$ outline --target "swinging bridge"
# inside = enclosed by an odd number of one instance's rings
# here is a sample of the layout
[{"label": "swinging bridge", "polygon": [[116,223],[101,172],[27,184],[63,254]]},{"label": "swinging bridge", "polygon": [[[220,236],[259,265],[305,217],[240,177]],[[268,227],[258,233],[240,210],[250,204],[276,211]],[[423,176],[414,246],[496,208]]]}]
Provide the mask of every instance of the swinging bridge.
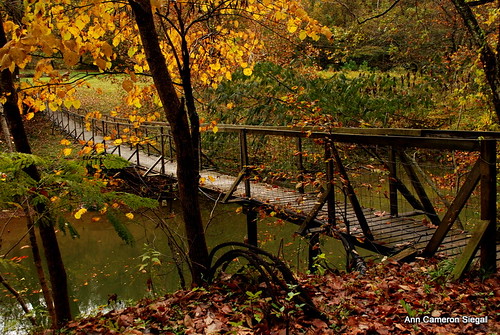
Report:
[{"label": "swinging bridge", "polygon": [[[310,260],[318,253],[317,244],[321,236],[329,235],[398,260],[408,259],[417,255],[427,257],[440,253],[457,259],[452,277],[459,278],[475,259],[483,269],[496,272],[499,262],[500,247],[497,224],[497,141],[500,137],[500,132],[484,132],[407,129],[335,128],[328,131],[312,127],[276,127],[218,124],[217,131],[209,130],[202,133],[200,173],[200,183],[203,190],[215,194],[221,203],[241,203],[247,216],[248,242],[257,246],[257,210],[264,211],[298,225],[297,232],[310,240]],[[144,170],[144,175],[153,174],[176,176],[175,151],[168,124],[160,122],[133,123],[128,119],[104,116],[100,119],[84,117],[81,112],[59,111],[46,114],[52,123],[74,139],[87,144],[103,143],[107,153],[118,154]],[[122,137],[136,140],[119,143]]]}]

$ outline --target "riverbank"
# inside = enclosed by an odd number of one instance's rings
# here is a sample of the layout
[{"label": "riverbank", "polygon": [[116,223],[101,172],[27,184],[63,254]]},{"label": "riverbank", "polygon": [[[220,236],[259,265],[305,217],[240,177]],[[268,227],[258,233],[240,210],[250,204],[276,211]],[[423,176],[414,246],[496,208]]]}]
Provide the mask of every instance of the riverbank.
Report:
[{"label": "riverbank", "polygon": [[300,285],[307,290],[318,308],[323,312],[325,319],[308,317],[299,307],[293,304],[289,293],[281,297],[267,297],[263,295],[265,283],[256,283],[250,285],[238,275],[225,276],[207,289],[182,290],[154,300],[145,299],[133,306],[70,322],[62,334],[265,334],[491,334],[500,332],[500,283],[498,275],[485,278],[471,276],[458,283],[448,283],[445,279],[448,263],[427,260],[408,264],[392,263],[373,265],[365,275],[357,273],[326,273],[320,276],[306,275],[300,276]]}]

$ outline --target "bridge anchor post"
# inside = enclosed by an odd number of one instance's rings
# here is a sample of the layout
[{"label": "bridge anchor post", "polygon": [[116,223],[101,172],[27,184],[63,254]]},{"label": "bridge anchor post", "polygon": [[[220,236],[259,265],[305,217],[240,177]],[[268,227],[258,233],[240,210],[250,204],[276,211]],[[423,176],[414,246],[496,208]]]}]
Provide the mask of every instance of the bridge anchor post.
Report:
[{"label": "bridge anchor post", "polygon": [[243,208],[245,215],[246,213],[247,233],[247,243],[254,246],[258,247],[258,227],[257,229],[258,217],[257,212],[254,206],[248,205],[244,205]]}]

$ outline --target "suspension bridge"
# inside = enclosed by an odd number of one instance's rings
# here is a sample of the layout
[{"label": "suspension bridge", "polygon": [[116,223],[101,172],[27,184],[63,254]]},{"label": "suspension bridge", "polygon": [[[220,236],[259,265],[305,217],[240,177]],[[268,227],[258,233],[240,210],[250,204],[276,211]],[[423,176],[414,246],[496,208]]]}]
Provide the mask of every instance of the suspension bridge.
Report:
[{"label": "suspension bridge", "polygon": [[[219,124],[216,131],[205,131],[201,145],[200,183],[203,190],[215,193],[221,203],[236,202],[243,205],[247,214],[248,243],[258,244],[256,210],[263,210],[298,225],[297,233],[310,238],[310,260],[319,252],[316,246],[321,236],[329,235],[398,260],[407,259],[418,255],[426,257],[439,253],[456,259],[456,265],[452,276],[459,278],[475,259],[482,268],[495,271],[500,264],[500,246],[497,229],[497,141],[500,137],[500,132],[484,132],[408,129],[371,129],[337,128],[328,130],[311,127],[275,127]],[[155,174],[176,176],[175,150],[167,123],[158,122],[134,122],[128,119],[105,116],[93,118],[77,112],[59,111],[46,114],[53,124],[73,139],[89,145],[101,144],[107,153],[120,155],[144,171],[144,175]],[[424,164],[432,167],[427,172],[422,168]],[[436,187],[436,181],[441,182],[443,187]],[[446,194],[441,194],[441,190],[448,190]]]}]

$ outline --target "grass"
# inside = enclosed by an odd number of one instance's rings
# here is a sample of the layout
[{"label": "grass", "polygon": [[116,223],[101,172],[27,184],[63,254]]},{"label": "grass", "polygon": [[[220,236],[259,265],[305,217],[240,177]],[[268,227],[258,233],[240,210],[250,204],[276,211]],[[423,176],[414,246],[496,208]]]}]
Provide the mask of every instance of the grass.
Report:
[{"label": "grass", "polygon": [[[81,108],[92,112],[97,111],[107,114],[118,107],[125,112],[131,111],[133,107],[127,105],[125,100],[127,93],[122,86],[122,82],[131,77],[125,74],[104,74],[96,72],[82,71],[72,71],[67,82],[74,83],[78,83],[75,88],[76,90],[75,97],[81,101]],[[33,71],[28,70],[22,73],[22,80],[30,82]],[[138,77],[139,86],[146,85],[152,82],[148,77]]]},{"label": "grass", "polygon": [[96,76],[87,78],[83,86],[77,88],[76,92],[76,96],[81,102],[82,108],[92,111],[99,111],[103,113],[108,113],[122,103],[126,95],[126,91],[121,87],[121,83],[125,76],[121,75],[115,75],[114,77],[108,76]]},{"label": "grass", "polygon": [[42,115],[37,114],[32,120],[25,121],[25,125],[28,138],[34,154],[49,160],[56,160],[63,157],[62,150],[69,147],[73,149],[71,154],[66,157],[70,159],[78,156],[77,152],[81,149],[81,145],[73,143],[69,146],[61,144],[61,140],[66,138],[63,134],[56,129],[54,129],[51,123],[43,118]]}]

